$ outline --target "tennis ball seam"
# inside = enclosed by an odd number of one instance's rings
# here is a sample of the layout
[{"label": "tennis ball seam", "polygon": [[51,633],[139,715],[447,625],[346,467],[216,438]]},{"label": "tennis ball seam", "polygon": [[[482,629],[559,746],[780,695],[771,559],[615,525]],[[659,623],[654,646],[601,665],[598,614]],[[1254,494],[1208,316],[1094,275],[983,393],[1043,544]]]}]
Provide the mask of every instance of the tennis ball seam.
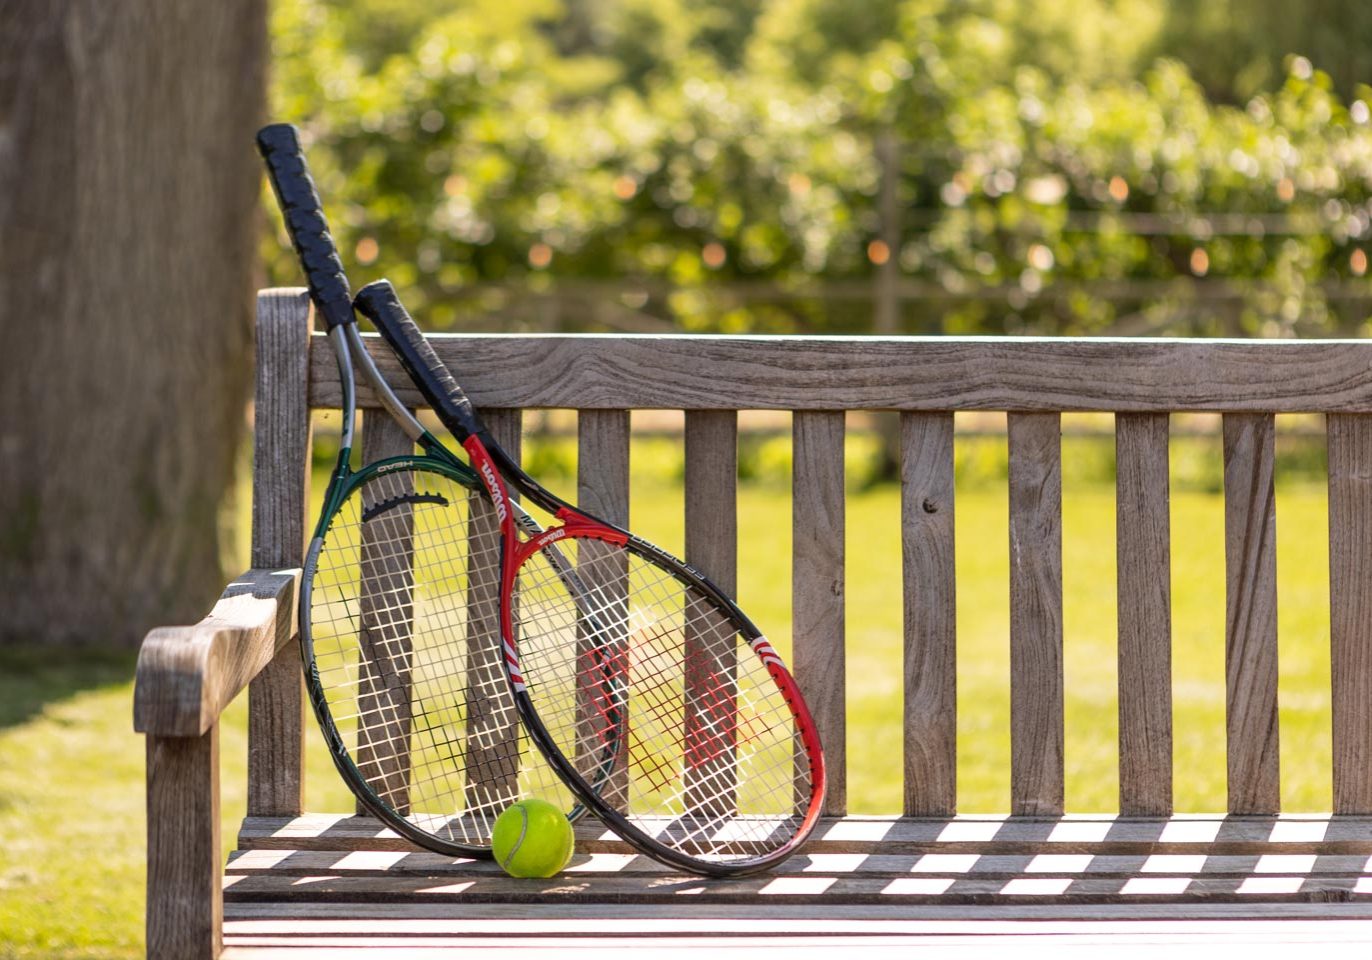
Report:
[{"label": "tennis ball seam", "polygon": [[502,868],[508,872],[509,867],[520,848],[526,836],[529,823],[529,816],[527,808],[521,803],[512,805],[519,810],[521,817],[521,827],[519,835],[512,846],[507,856],[500,864]]}]

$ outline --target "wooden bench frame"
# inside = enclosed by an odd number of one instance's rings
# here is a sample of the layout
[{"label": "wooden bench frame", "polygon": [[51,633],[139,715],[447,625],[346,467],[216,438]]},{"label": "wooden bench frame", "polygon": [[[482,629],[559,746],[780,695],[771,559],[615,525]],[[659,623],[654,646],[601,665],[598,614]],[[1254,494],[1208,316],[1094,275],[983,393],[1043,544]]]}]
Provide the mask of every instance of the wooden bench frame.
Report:
[{"label": "wooden bench frame", "polygon": [[[685,409],[687,555],[726,589],[735,587],[737,529],[734,513],[715,506],[735,497],[737,409],[793,411],[795,520],[793,549],[794,669],[820,724],[832,773],[825,824],[813,854],[791,873],[852,869],[852,856],[879,872],[829,882],[843,904],[887,903],[919,857],[974,853],[984,868],[964,873],[962,899],[943,899],[929,886],[900,916],[952,916],[965,904],[1004,902],[1005,881],[1034,868],[1004,858],[1074,855],[1100,865],[1027,904],[1135,904],[1128,885],[1091,877],[1137,878],[1144,858],[1177,854],[1210,856],[1216,871],[1176,884],[1191,891],[1178,902],[1220,901],[1242,915],[1287,899],[1321,916],[1372,897],[1360,869],[1372,847],[1372,663],[1367,648],[1372,598],[1372,343],[940,338],[789,338],[599,336],[437,337],[437,347],[516,456],[522,408],[579,408],[580,501],[609,520],[628,520],[629,409]],[[337,408],[338,376],[300,290],[274,290],[258,297],[252,564],[198,626],[155,629],[145,640],[136,674],[135,727],[147,735],[149,957],[215,957],[221,952],[224,900],[219,829],[218,718],[245,686],[249,697],[248,814],[239,844],[247,849],[294,848],[298,871],[323,869],[311,849],[413,850],[359,819],[317,823],[302,815],[304,702],[295,637],[299,561],[307,527],[311,408]],[[895,820],[846,818],[844,682],[844,412],[900,410],[904,605],[904,807]],[[1060,415],[1064,410],[1113,412],[1116,420],[1120,802],[1118,818],[1073,818],[1064,814]],[[1009,819],[956,817],[953,413],[970,410],[1007,411],[1009,449],[1012,769]],[[1183,410],[1223,414],[1225,514],[1228,810],[1217,818],[1173,818],[1168,487],[1169,414]],[[1279,819],[1274,470],[1274,413],[1326,413],[1329,459],[1334,817]],[[1261,857],[1291,853],[1325,865],[1295,881],[1239,895]],[[408,881],[371,877],[351,894],[454,872],[453,862],[410,852]],[[364,415],[364,457],[397,448],[387,418]],[[566,903],[634,898],[611,878],[585,884]],[[706,888],[723,903],[755,900],[767,877]],[[374,340],[377,362],[408,404],[422,405],[388,353]],[[491,893],[488,903],[553,896],[541,887]],[[581,849],[615,855],[616,844],[583,830]],[[802,887],[782,887],[772,903],[813,903]],[[375,407],[364,386],[359,405]]]}]

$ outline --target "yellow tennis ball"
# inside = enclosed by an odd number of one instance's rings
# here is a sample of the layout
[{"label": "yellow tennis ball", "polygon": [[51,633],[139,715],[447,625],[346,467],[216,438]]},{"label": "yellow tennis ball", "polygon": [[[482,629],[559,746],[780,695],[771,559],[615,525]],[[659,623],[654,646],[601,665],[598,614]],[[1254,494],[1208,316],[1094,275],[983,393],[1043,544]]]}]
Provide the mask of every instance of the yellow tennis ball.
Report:
[{"label": "yellow tennis ball", "polygon": [[549,802],[537,799],[527,799],[512,804],[498,818],[494,828],[492,846],[496,860],[510,876],[521,878],[549,878],[560,872],[571,859],[574,841],[573,829],[564,812]]}]

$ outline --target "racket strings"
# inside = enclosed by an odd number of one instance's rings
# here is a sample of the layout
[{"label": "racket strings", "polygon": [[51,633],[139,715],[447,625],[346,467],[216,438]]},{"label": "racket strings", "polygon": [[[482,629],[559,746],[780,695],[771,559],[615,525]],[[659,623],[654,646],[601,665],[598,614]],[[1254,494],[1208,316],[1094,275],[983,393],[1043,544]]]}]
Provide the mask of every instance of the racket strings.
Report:
[{"label": "racket strings", "polygon": [[733,859],[752,857],[784,845],[800,829],[809,796],[809,766],[791,710],[769,672],[723,609],[667,569],[630,550],[597,541],[566,538],[556,543],[562,559],[575,555],[574,577],[569,578],[542,554],[535,554],[519,569],[517,629],[520,666],[539,717],[563,753],[585,770],[589,758],[614,747],[618,768],[600,792],[602,798],[664,844],[698,858]]},{"label": "racket strings", "polygon": [[[708,660],[698,654],[687,658],[685,665],[688,674],[695,668],[698,677],[693,681],[688,680],[701,717],[709,717],[711,708],[727,706],[732,714],[735,698],[740,695],[731,678],[721,677],[705,666],[705,680],[700,679],[702,660],[708,665]],[[607,678],[627,669],[626,645],[612,644],[595,646],[593,659],[582,664],[582,676],[602,688],[593,698],[599,708],[601,704],[623,705],[623,697],[611,697],[606,694]],[[624,602],[612,597],[605,599],[606,589],[582,592],[576,606],[581,618],[611,624],[617,622],[612,614],[619,613],[622,622]],[[635,691],[644,712],[642,719],[655,720],[673,719],[672,714],[681,701],[679,696],[663,696],[661,688],[651,687]],[[709,751],[702,734],[714,734],[715,743],[720,744],[735,731],[732,722],[725,728],[715,719],[706,719],[693,740],[688,741],[688,759],[698,759],[719,754],[722,750]],[[525,619],[524,624],[535,623],[544,634],[567,627],[567,618],[545,615]],[[654,650],[650,652],[642,664],[659,673],[667,667],[668,659],[678,652],[667,648]],[[703,626],[718,628],[719,617],[708,613],[685,621],[681,626],[688,632]],[[600,741],[608,740],[613,731],[608,706],[597,711],[607,717],[605,725],[597,729]],[[735,635],[731,626],[728,631],[717,633],[716,642]],[[643,619],[642,609],[635,611],[636,618]],[[642,654],[644,647],[640,646],[637,653]]]},{"label": "racket strings", "polygon": [[498,526],[484,503],[463,486],[434,471],[405,469],[377,474],[351,493],[331,519],[312,575],[311,640],[318,683],[346,749],[370,789],[392,810],[433,835],[465,844],[488,845],[494,820],[507,805],[531,793],[557,801],[568,796],[548,768],[532,755],[523,740],[500,660],[498,635],[500,547]]}]

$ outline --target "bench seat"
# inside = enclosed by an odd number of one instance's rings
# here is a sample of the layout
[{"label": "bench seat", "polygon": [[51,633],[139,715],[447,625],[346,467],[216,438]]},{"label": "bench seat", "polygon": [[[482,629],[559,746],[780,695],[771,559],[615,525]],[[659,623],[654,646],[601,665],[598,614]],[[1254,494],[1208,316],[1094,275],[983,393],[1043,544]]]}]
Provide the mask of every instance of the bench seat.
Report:
[{"label": "bench seat", "polygon": [[510,879],[491,861],[457,859],[420,850],[368,817],[316,814],[294,818],[247,818],[225,872],[226,914],[255,903],[349,904],[404,901],[434,904],[615,904],[642,906],[676,903],[808,905],[1015,905],[1070,906],[1231,904],[1259,915],[1275,903],[1344,902],[1365,904],[1372,917],[1372,819],[1361,817],[1208,817],[1132,818],[1100,817],[1022,818],[966,816],[949,819],[861,817],[829,818],[805,851],[766,873],[738,879],[704,880],[640,856],[596,824],[579,825],[576,856],[563,874],[547,881]]},{"label": "bench seat", "polygon": [[[370,817],[314,814],[291,818],[249,817],[223,877],[226,959],[256,960],[327,947],[331,956],[424,956],[417,950],[526,949],[533,955],[586,947],[663,948],[665,938],[680,949],[769,946],[795,957],[840,941],[901,956],[901,951],[978,948],[1047,950],[1092,944],[1110,950],[1163,942],[1199,956],[1217,940],[1312,939],[1342,941],[1354,954],[1372,940],[1372,818],[1176,816],[1167,818],[962,816],[954,818],[842,817],[824,821],[807,850],[763,875],[733,880],[701,880],[642,857],[593,823],[579,825],[576,857],[560,876],[545,880],[510,879],[492,862],[448,857],[417,849]],[[1316,916],[1319,926],[1299,925]]]}]

